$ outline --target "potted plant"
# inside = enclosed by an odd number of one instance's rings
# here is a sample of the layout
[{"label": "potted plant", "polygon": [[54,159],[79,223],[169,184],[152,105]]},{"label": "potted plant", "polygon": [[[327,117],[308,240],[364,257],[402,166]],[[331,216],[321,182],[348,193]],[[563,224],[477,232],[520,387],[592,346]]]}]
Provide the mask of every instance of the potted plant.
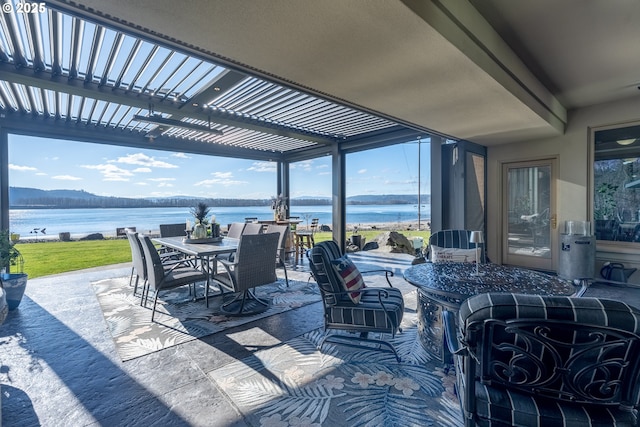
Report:
[{"label": "potted plant", "polygon": [[210,210],[206,203],[202,202],[199,202],[196,207],[192,208],[191,212],[195,219],[195,223],[192,235],[193,239],[202,239],[207,238],[207,216]]},{"label": "potted plant", "polygon": [[[14,243],[10,238],[10,234],[8,230],[0,231],[0,285],[5,290],[7,302],[10,311],[18,307],[24,294],[26,288],[28,276],[23,271],[24,260],[19,250],[15,248]],[[17,271],[12,274],[12,270]]]}]

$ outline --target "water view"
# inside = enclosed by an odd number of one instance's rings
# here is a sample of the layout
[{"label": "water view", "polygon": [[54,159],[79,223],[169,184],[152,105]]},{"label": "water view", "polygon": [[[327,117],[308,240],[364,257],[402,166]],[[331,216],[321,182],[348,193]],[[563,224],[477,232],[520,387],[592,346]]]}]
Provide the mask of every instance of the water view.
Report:
[{"label": "water view", "polygon": [[[56,237],[62,232],[69,232],[73,236],[83,235],[91,233],[102,233],[106,236],[114,236],[117,228],[126,227],[133,227],[142,232],[157,232],[159,224],[184,222],[191,217],[188,208],[113,208],[109,209],[10,209],[10,228],[12,232],[20,234],[22,239]],[[418,205],[403,204],[399,205],[347,205],[346,223],[352,225],[361,225],[385,223],[400,223],[413,222],[417,224],[418,214]],[[224,227],[231,222],[244,222],[246,217],[255,217],[259,219],[273,219],[273,212],[268,205],[257,207],[221,207],[210,210],[215,216],[215,220]],[[290,216],[298,216],[304,225],[313,218],[319,218],[319,223],[331,226],[332,206],[292,206]],[[421,212],[421,220],[426,222],[430,216],[430,205],[423,205]],[[44,234],[40,233],[44,229]]]}]

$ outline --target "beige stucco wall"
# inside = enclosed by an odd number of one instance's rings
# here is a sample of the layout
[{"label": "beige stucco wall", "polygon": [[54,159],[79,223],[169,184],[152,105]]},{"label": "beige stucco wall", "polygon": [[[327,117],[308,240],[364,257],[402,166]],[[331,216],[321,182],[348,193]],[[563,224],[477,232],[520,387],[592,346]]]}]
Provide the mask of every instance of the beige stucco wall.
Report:
[{"label": "beige stucco wall", "polygon": [[[553,232],[557,234],[563,229],[564,220],[590,220],[589,197],[588,186],[591,168],[589,157],[589,136],[590,128],[636,121],[640,121],[640,95],[623,101],[569,111],[567,129],[565,134],[542,140],[536,140],[520,143],[488,147],[487,183],[488,187],[487,204],[487,230],[488,252],[491,259],[501,263],[501,247],[502,229],[501,206],[502,164],[506,162],[523,161],[556,157],[558,166],[557,209],[558,228]],[[631,243],[610,246],[598,245],[597,265],[608,259],[616,259],[635,264],[640,268],[640,245]]]}]

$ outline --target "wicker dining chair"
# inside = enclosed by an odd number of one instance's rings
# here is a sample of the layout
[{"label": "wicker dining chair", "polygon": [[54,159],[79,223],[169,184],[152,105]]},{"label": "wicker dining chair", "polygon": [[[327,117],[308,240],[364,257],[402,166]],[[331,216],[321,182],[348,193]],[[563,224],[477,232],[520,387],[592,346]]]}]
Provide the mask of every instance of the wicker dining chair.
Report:
[{"label": "wicker dining chair", "polygon": [[288,275],[287,273],[286,262],[288,255],[292,254],[296,251],[291,244],[290,239],[290,231],[288,225],[281,225],[269,224],[266,229],[265,233],[278,233],[279,237],[277,249],[276,262],[276,267],[283,267],[287,287],[289,286]]},{"label": "wicker dining chair", "polygon": [[275,262],[279,237],[279,233],[265,233],[261,234],[241,234],[233,261],[225,260],[218,260],[224,266],[225,271],[214,275],[212,279],[220,284],[224,288],[228,289],[235,293],[233,299],[223,303],[220,310],[226,315],[246,315],[266,310],[270,304],[254,295],[253,289],[259,286],[275,283],[277,279]]},{"label": "wicker dining chair", "polygon": [[208,295],[209,291],[207,277],[202,271],[192,267],[186,267],[181,263],[175,263],[167,268],[163,262],[153,243],[149,237],[145,235],[139,234],[138,238],[141,243],[145,260],[147,276],[147,289],[142,297],[145,302],[149,291],[154,291],[154,301],[152,311],[151,320],[153,323],[159,292],[171,289],[186,285],[192,286],[194,300],[195,298],[195,283],[200,282],[206,282],[204,295],[207,307],[208,305]]}]

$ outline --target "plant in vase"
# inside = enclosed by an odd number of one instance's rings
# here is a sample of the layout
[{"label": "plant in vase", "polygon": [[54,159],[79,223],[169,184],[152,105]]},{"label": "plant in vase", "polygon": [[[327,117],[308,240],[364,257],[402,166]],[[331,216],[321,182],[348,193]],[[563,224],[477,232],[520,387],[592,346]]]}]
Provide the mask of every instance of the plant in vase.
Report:
[{"label": "plant in vase", "polygon": [[[0,286],[4,289],[9,310],[13,310],[17,308],[21,301],[26,287],[28,276],[23,271],[24,260],[19,250],[15,248],[14,243],[10,238],[10,234],[8,230],[0,231]],[[15,269],[16,273],[11,273],[12,269]]]},{"label": "plant in vase", "polygon": [[206,203],[199,202],[196,207],[191,209],[191,213],[194,217],[195,223],[192,234],[192,238],[197,239],[203,239],[207,237],[207,226],[208,222],[206,218],[210,210]]},{"label": "plant in vase", "polygon": [[271,208],[274,212],[274,220],[278,221],[282,221],[286,219],[287,206],[286,201],[287,198],[281,194],[276,197],[271,197]]}]

